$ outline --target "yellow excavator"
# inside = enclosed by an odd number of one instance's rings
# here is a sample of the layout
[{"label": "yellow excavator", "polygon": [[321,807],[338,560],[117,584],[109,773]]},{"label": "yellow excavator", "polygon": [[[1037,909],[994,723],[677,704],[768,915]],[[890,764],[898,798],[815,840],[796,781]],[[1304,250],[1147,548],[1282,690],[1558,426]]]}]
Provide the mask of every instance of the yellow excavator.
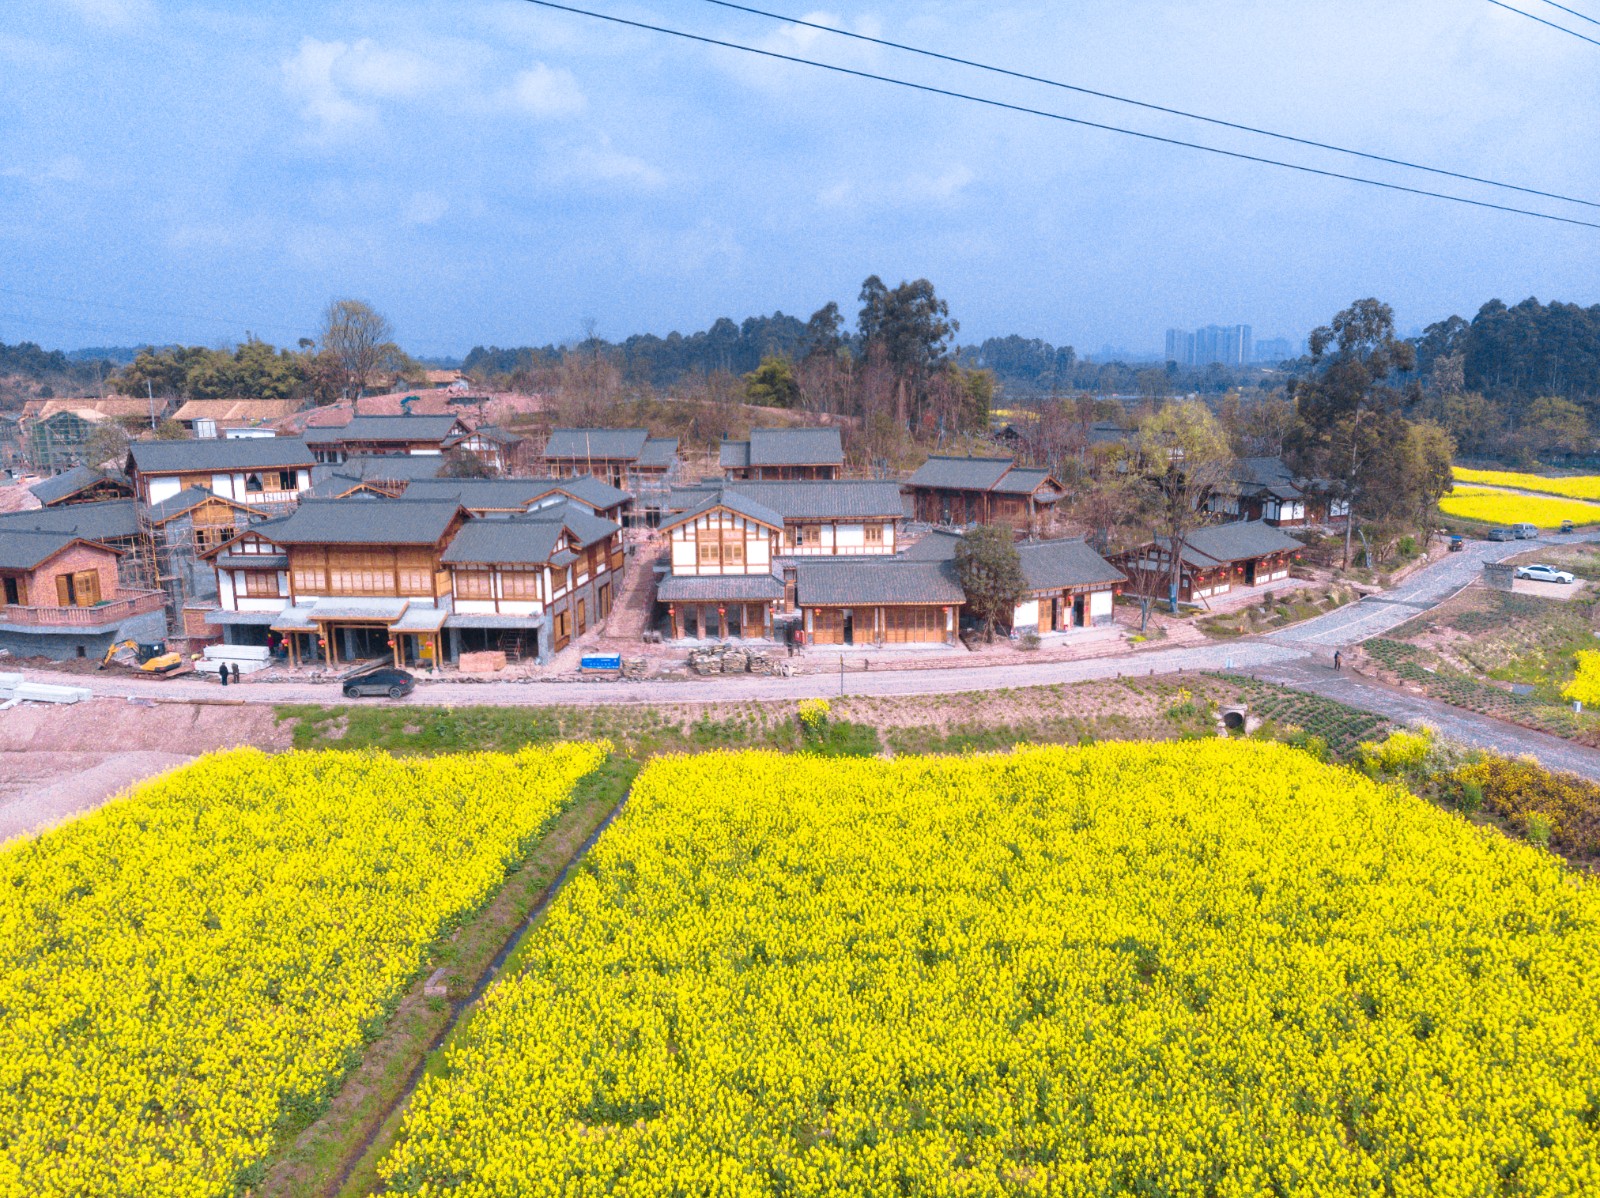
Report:
[{"label": "yellow excavator", "polygon": [[104,670],[115,661],[142,672],[158,676],[166,676],[180,669],[185,663],[182,653],[168,652],[164,642],[145,644],[129,639],[111,645],[96,669]]}]

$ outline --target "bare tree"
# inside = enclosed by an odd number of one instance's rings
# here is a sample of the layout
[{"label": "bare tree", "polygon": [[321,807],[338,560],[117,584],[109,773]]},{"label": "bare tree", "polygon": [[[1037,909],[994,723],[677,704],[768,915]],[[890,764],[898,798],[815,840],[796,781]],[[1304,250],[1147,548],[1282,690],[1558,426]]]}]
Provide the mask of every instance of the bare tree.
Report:
[{"label": "bare tree", "polygon": [[321,349],[330,354],[344,375],[345,385],[359,396],[376,374],[401,355],[393,341],[393,330],[389,321],[364,301],[350,299],[332,301],[324,315],[320,344]]}]

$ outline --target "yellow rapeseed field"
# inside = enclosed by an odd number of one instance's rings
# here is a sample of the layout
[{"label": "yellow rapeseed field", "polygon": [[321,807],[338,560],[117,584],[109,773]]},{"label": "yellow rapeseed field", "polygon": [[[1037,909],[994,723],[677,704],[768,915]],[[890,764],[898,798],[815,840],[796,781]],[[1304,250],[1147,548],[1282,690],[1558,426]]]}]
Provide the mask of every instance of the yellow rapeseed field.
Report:
[{"label": "yellow rapeseed field", "polygon": [[1469,469],[1457,466],[1453,468],[1453,475],[1458,482],[1515,488],[1583,500],[1600,501],[1600,476],[1574,476],[1558,478],[1526,473]]},{"label": "yellow rapeseed field", "polygon": [[1600,1193],[1600,896],[1548,855],[1281,745],[1211,741],[1036,750],[995,757],[852,761],[746,753],[658,761],[638,779],[629,806],[555,902],[522,972],[495,987],[448,1057],[446,1072],[421,1087],[383,1172],[392,1191],[433,1195],[1216,1195],[1571,1195]]},{"label": "yellow rapeseed field", "polygon": [[495,890],[509,861],[563,808],[576,780],[599,764],[604,746],[573,746],[415,761],[343,752],[271,756],[248,749],[208,757],[70,824],[0,852],[0,1193],[8,1198],[232,1195],[235,1179],[270,1147],[275,1123],[322,1100],[424,961],[424,947]]},{"label": "yellow rapeseed field", "polygon": [[1557,528],[1567,519],[1578,525],[1592,525],[1600,522],[1600,505],[1572,500],[1524,495],[1478,487],[1458,487],[1439,501],[1440,509],[1447,515],[1495,524],[1508,525],[1525,522],[1544,528]]}]

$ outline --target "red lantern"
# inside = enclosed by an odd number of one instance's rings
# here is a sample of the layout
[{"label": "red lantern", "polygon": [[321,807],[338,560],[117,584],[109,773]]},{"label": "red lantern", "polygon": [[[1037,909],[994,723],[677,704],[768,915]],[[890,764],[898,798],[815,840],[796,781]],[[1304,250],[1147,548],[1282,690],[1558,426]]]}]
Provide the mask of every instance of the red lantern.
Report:
[{"label": "red lantern", "polygon": [[719,615],[725,615],[726,610],[724,606],[719,604],[717,610]]}]

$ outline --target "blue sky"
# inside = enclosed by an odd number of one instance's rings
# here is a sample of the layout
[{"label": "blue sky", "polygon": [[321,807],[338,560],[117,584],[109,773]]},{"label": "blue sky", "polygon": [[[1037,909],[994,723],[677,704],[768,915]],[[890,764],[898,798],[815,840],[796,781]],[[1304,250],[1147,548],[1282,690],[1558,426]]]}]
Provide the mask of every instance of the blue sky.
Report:
[{"label": "blue sky", "polygon": [[[0,24],[0,340],[63,346],[176,340],[221,343],[249,331],[279,343],[310,334],[330,297],[362,296],[390,315],[405,346],[424,354],[575,338],[590,318],[603,335],[700,329],[716,318],[782,310],[804,316],[830,298],[851,310],[862,277],[930,277],[950,301],[966,342],[1012,331],[1092,350],[1107,342],[1156,349],[1166,327],[1244,321],[1261,336],[1304,333],[1352,299],[1374,293],[1393,302],[1403,325],[1416,327],[1494,297],[1600,302],[1600,230],[1574,229],[1259,168],[624,30],[510,0],[215,4],[160,0],[7,0]],[[1600,200],[1600,50],[1477,0],[1122,2],[1031,4],[924,2],[811,9],[771,0],[776,10],[1127,95]],[[944,66],[683,0],[593,0],[589,7],[1077,115],[1272,155],[1283,148],[1078,96]],[[1433,186],[1423,177],[1292,150],[1299,161]]]}]

